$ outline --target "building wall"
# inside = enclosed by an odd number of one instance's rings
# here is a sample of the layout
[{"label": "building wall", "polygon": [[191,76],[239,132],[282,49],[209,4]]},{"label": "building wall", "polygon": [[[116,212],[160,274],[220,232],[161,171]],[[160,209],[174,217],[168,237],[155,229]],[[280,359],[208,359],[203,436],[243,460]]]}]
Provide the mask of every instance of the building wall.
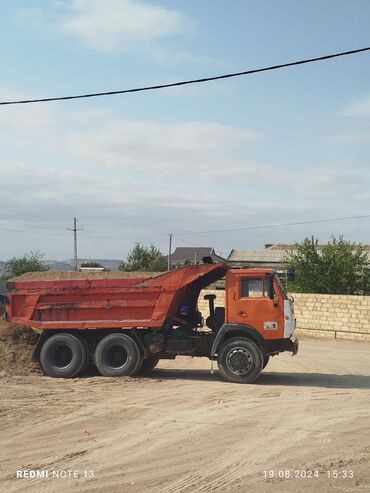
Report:
[{"label": "building wall", "polygon": [[205,320],[209,315],[209,302],[208,300],[204,300],[204,296],[209,294],[213,294],[216,295],[215,303],[215,307],[224,307],[225,291],[226,290],[218,289],[204,289],[206,290],[202,290],[198,299],[198,308],[199,310],[202,314]]},{"label": "building wall", "polygon": [[[357,296],[293,293],[292,295],[295,300],[295,315],[297,319],[297,329],[296,334],[317,337],[337,339],[357,340],[370,342],[370,296]],[[215,306],[224,306],[225,291],[221,290],[203,290],[200,295],[198,305],[205,319],[209,314],[209,306],[208,301],[203,299],[205,294],[216,294]]]},{"label": "building wall", "polygon": [[311,294],[298,293],[292,295],[295,300],[295,312],[297,320],[298,334],[320,337],[357,340],[370,341],[370,296],[333,295]]}]

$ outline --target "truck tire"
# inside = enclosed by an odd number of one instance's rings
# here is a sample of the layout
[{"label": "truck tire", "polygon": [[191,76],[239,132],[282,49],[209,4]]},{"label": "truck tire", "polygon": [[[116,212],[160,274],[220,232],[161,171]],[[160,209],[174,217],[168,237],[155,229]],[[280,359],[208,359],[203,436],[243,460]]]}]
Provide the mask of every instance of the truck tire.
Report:
[{"label": "truck tire", "polygon": [[83,375],[88,372],[91,368],[92,365],[91,348],[88,342],[82,336],[81,339],[85,346],[86,350],[86,359],[85,363],[82,368],[79,374],[79,375]]},{"label": "truck tire", "polygon": [[133,375],[141,366],[143,356],[136,342],[129,335],[118,333],[114,333],[106,336],[99,342],[95,350],[94,358],[96,367],[101,375],[113,377],[116,376],[124,376]]},{"label": "truck tire", "polygon": [[154,369],[154,367],[158,364],[159,360],[158,358],[147,358],[149,359],[144,359],[141,366],[137,373],[140,374],[145,374],[149,372]]},{"label": "truck tire", "polygon": [[87,356],[86,344],[77,336],[67,333],[59,333],[48,338],[43,344],[40,351],[39,361],[42,370],[44,374],[51,377],[64,378],[71,378],[80,374],[86,364]]},{"label": "truck tire", "polygon": [[263,364],[263,356],[259,347],[252,341],[250,339],[237,337],[225,341],[220,348],[217,358],[219,370],[225,380],[235,383],[249,383],[253,381],[258,377],[262,370]]}]

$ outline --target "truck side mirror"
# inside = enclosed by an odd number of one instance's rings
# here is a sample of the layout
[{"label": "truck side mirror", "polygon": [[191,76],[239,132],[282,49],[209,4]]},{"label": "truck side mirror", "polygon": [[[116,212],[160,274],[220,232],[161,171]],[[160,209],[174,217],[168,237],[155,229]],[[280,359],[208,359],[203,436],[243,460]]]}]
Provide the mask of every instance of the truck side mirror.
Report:
[{"label": "truck side mirror", "polygon": [[295,269],[293,268],[288,268],[287,271],[286,277],[287,281],[292,282],[294,282],[296,277],[295,273]]}]

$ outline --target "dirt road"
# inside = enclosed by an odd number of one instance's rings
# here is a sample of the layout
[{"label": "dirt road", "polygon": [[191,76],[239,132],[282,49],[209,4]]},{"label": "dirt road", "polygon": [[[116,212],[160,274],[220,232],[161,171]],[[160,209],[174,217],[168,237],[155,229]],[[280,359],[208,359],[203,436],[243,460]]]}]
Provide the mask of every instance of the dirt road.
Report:
[{"label": "dirt road", "polygon": [[[162,492],[289,492],[370,491],[370,344],[303,339],[297,357],[284,354],[272,359],[260,378],[252,386],[227,383],[209,372],[209,361],[201,359],[179,358],[175,361],[164,362],[147,378],[104,378],[96,376],[72,380],[62,380],[46,378],[34,373],[28,376],[3,374],[1,379],[2,403],[1,416],[1,491],[14,492]],[[44,472],[45,478],[16,478],[16,470]],[[57,474],[80,476],[73,478],[56,478]]]}]

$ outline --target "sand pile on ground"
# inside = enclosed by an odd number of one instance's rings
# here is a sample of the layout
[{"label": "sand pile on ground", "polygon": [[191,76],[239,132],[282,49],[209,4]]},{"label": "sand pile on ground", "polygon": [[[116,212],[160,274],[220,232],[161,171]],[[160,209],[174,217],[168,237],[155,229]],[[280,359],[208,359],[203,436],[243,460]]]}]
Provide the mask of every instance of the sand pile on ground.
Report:
[{"label": "sand pile on ground", "polygon": [[5,374],[22,375],[27,375],[31,373],[41,373],[37,363],[32,362],[31,357],[37,338],[37,334],[31,329],[10,324],[4,321],[0,321],[0,371]]}]

